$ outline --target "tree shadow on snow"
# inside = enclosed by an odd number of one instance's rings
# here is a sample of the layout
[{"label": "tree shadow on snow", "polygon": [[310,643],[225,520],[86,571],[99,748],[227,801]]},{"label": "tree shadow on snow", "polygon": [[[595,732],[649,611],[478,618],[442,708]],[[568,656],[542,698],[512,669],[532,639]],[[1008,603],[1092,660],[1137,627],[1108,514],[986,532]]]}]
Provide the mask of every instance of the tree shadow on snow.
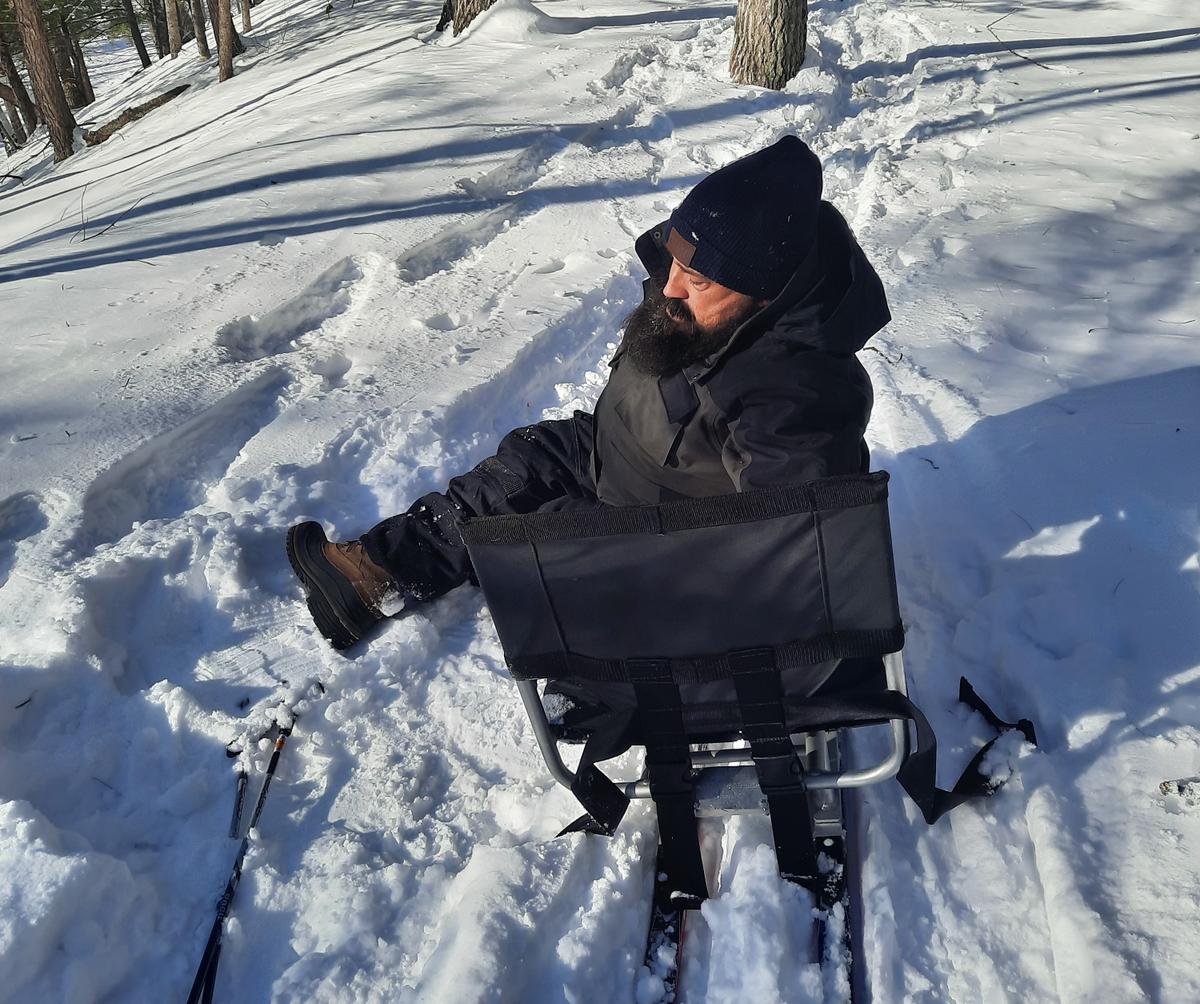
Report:
[{"label": "tree shadow on snow", "polygon": [[[1169,54],[1200,51],[1200,27],[1189,28],[1100,36],[1029,38],[1004,38],[999,41],[939,44],[912,50],[903,60],[892,62],[876,61],[859,64],[850,75],[851,82],[907,75],[914,71],[918,63],[925,60],[958,58],[968,62],[989,55],[1004,55],[1011,58],[994,66],[994,71],[1019,68],[1025,61],[1012,53],[1033,53],[1039,62],[1050,62],[1063,66],[1097,59],[1107,62],[1123,59],[1154,58]],[[944,70],[925,78],[929,82],[940,82],[976,70],[971,64],[965,71]],[[1046,55],[1041,50],[1054,50],[1054,55]],[[1147,46],[1151,42],[1162,42],[1161,46]]]},{"label": "tree shadow on snow", "polygon": [[[900,570],[930,568],[933,578],[915,592],[936,594],[943,605],[951,636],[937,639],[944,650],[924,654],[940,666],[938,688],[962,670],[999,698],[1005,713],[1035,716],[1044,748],[1052,752],[1095,750],[1133,735],[1160,735],[1181,724],[1195,723],[1200,709],[1195,671],[1200,664],[1200,578],[1197,501],[1200,497],[1200,366],[1077,390],[1003,415],[981,420],[957,441],[933,443],[894,458],[897,553]],[[923,537],[920,526],[936,528]]]},{"label": "tree shadow on snow", "polygon": [[[101,265],[232,245],[260,238],[265,231],[285,238],[383,221],[484,212],[512,203],[512,198],[480,200],[460,191],[409,199],[363,202],[234,220],[211,226],[197,226],[184,232],[153,232],[137,237],[138,225],[163,212],[268,190],[274,186],[380,174],[433,161],[473,161],[484,155],[512,150],[516,154],[550,138],[580,141],[593,148],[659,138],[663,123],[658,116],[646,125],[623,127],[618,132],[598,130],[591,124],[560,127],[549,125],[451,139],[414,150],[272,170],[201,189],[141,202],[120,218],[118,231],[131,237],[28,262],[5,266],[0,282],[87,269]],[[524,196],[542,206],[626,198],[653,191],[684,190],[699,181],[703,173],[683,177],[616,182],[601,178],[584,185],[540,185]],[[752,107],[760,111],[765,107],[762,95],[748,93],[696,108],[672,109],[669,120],[678,128],[740,116]],[[69,236],[79,229],[75,221],[25,238],[2,249],[5,256]],[[796,96],[780,93],[778,104],[796,104]],[[92,223],[98,229],[111,221],[105,215]]]}]

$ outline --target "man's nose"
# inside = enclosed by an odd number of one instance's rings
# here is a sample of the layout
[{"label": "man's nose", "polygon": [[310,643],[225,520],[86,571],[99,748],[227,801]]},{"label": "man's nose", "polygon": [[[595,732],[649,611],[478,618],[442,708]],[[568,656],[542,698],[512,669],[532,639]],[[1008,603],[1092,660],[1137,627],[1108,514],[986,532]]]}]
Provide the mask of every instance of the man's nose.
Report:
[{"label": "man's nose", "polygon": [[683,281],[683,275],[677,264],[673,262],[669,274],[667,282],[664,287],[664,295],[669,298],[680,299],[687,299],[686,285]]}]

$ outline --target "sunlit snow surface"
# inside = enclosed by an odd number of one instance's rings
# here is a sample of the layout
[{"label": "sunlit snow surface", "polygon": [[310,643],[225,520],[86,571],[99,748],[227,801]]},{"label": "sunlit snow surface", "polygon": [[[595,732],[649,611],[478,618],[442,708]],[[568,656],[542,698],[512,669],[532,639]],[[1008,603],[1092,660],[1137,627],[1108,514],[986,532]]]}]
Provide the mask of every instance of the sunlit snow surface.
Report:
[{"label": "sunlit snow surface", "polygon": [[[320,679],[327,693],[300,706],[228,926],[215,998],[221,1001],[633,1001],[652,881],[653,814],[635,805],[615,840],[553,837],[579,810],[542,767],[480,597],[469,588],[399,617],[354,661],[333,654],[314,632],[283,554],[284,528],[310,517],[349,537],[480,460],[509,428],[594,403],[620,323],[641,293],[631,242],[711,169],[795,131],[826,163],[826,195],[844,211],[887,285],[895,321],[863,356],[876,386],[874,464],[889,469],[912,693],[938,729],[945,782],[989,731],[953,701],[964,672],[1003,717],[1035,719],[1041,751],[1002,747],[990,766],[1013,777],[998,797],[927,828],[893,784],[866,792],[859,811],[865,973],[878,1001],[1200,1001],[1196,940],[1200,811],[1157,784],[1200,773],[1200,290],[1200,112],[1194,72],[1200,32],[1185,0],[936,4],[882,0],[813,3],[808,65],[782,94],[728,83],[733,4],[506,0],[457,41],[432,35],[440,3],[267,1],[233,80],[219,86],[191,48],[141,74],[128,49],[108,51],[94,73],[101,100],[79,118],[92,127],[184,80],[191,91],[55,169],[37,144],[3,164],[0,201],[0,1000],[159,1001],[184,999],[236,847],[227,834],[235,787],[226,742],[264,727],[271,705]],[[719,864],[719,893],[693,928],[683,987],[689,1001],[845,999],[798,945],[809,907],[773,876],[764,820],[731,822]]]}]

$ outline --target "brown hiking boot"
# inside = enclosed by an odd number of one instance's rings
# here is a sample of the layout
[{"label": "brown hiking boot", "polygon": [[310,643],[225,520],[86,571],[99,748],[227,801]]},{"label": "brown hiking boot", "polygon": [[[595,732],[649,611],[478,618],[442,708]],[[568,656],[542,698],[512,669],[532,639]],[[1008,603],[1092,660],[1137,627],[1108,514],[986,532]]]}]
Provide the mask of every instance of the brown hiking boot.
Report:
[{"label": "brown hiking boot", "polygon": [[323,546],[323,555],[338,573],[348,580],[365,604],[379,617],[384,616],[380,609],[380,601],[397,590],[388,573],[369,559],[363,546],[359,541],[326,542]]},{"label": "brown hiking boot", "polygon": [[309,521],[293,527],[288,532],[287,551],[290,562],[306,591],[308,607],[319,630],[339,650],[357,643],[378,621],[396,612],[403,602],[401,591],[386,570],[371,561],[359,541],[329,542],[319,523]]}]

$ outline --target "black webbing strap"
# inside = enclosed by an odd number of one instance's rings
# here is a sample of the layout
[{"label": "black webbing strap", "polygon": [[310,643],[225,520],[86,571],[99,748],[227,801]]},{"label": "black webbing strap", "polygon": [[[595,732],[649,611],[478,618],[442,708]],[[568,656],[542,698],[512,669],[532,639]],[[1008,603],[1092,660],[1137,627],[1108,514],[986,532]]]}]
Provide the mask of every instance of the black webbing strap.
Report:
[{"label": "black webbing strap", "polygon": [[633,743],[634,711],[605,713],[589,723],[592,729],[584,746],[571,790],[585,810],[584,814],[561,831],[558,835],[577,832],[587,832],[607,836],[614,834],[628,807],[629,799],[595,764],[627,751]]},{"label": "black webbing strap", "polygon": [[961,677],[959,700],[982,715],[999,734],[977,751],[951,790],[936,788],[936,738],[925,716],[905,698],[913,713],[910,717],[917,729],[917,746],[900,770],[898,779],[904,789],[921,810],[926,822],[931,824],[951,809],[971,799],[992,795],[1003,784],[994,782],[980,771],[980,765],[1002,734],[1014,730],[1020,731],[1031,745],[1037,745],[1033,724],[1026,718],[1012,724],[1001,720],[978,695],[966,679]]},{"label": "black webbing strap", "polygon": [[960,677],[960,685],[959,700],[977,712],[999,733],[1015,730],[1020,731],[1030,745],[1037,746],[1036,732],[1032,723],[1029,719],[1022,718],[1015,723],[1006,722],[1000,719],[989,706],[985,703],[965,677]]},{"label": "black webbing strap", "polygon": [[[1001,786],[982,774],[979,767],[999,737],[994,738],[977,751],[953,787],[947,791],[936,786],[937,741],[932,728],[923,713],[905,696],[893,691],[887,691],[862,700],[854,700],[860,709],[873,705],[879,710],[890,709],[890,717],[911,719],[916,729],[916,745],[900,769],[897,778],[904,790],[919,808],[927,823],[932,824],[948,811],[969,800],[993,794]],[[1025,718],[1014,724],[1001,721],[964,678],[960,678],[960,700],[978,712],[1000,733],[1013,730],[1021,731],[1028,742],[1036,746],[1036,735],[1032,723]]]},{"label": "black webbing strap", "polygon": [[729,660],[743,723],[743,734],[749,743],[761,790],[767,801],[780,874],[786,879],[807,885],[819,880],[819,871],[813,839],[813,827],[803,766],[793,745],[785,719],[782,685],[772,648],[762,648],[730,652]]},{"label": "black webbing strap", "polygon": [[688,741],[683,721],[682,701],[678,685],[673,678],[669,661],[662,659],[634,659],[626,661],[626,669],[636,697],[643,741],[646,748],[646,774],[658,818],[660,842],[671,906],[696,909],[707,896],[707,885],[701,857],[695,812],[694,775]]},{"label": "black webbing strap", "polygon": [[[701,900],[705,888],[694,819],[694,792],[678,688],[664,659],[628,663],[630,681],[639,667],[635,688],[639,711],[608,712],[580,725],[592,728],[581,758],[572,790],[587,811],[561,833],[584,831],[612,836],[628,807],[628,798],[594,764],[624,752],[644,734],[651,791],[655,799],[664,851],[672,863],[673,888]],[[914,722],[916,743],[897,774],[899,782],[930,825],[954,807],[974,798],[992,795],[1001,785],[981,773],[980,766],[999,736],[979,748],[951,790],[936,787],[937,739],[923,712],[903,694],[885,690],[862,694],[810,698],[792,728],[808,731],[899,719]],[[781,872],[789,876],[811,874],[789,845],[789,836],[812,834],[806,795],[802,801],[792,789],[803,786],[803,773],[791,774],[795,753],[785,760],[781,733],[791,748],[790,736],[768,711],[777,697],[763,689],[772,677],[778,690],[778,672],[761,670],[771,650],[736,653],[734,680],[761,787],[768,800]],[[1037,745],[1035,726],[1026,718],[1013,723],[1001,720],[963,677],[959,697],[1000,733],[1018,730],[1031,745]],[[811,854],[812,840],[796,841]]]}]

